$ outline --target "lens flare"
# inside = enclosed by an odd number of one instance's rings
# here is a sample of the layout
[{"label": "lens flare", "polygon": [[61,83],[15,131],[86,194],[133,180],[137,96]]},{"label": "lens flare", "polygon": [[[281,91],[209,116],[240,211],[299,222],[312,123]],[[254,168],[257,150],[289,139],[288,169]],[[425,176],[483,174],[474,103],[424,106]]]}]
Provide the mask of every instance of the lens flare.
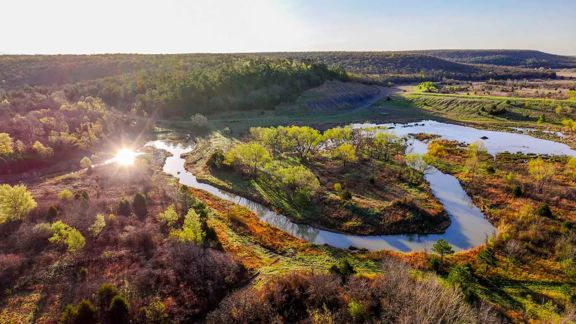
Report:
[{"label": "lens flare", "polygon": [[114,157],[115,162],[119,164],[119,165],[128,166],[133,165],[135,161],[135,159],[137,155],[133,150],[125,148],[123,148],[117,152],[115,158]]}]

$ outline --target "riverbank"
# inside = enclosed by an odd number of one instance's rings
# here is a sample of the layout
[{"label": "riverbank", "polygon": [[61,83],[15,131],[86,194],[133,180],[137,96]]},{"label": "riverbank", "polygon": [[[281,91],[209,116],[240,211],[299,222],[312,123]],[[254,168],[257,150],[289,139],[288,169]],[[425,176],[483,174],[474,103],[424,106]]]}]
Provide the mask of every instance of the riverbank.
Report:
[{"label": "riverbank", "polygon": [[[428,185],[420,179],[415,183],[407,180],[407,170],[395,163],[370,160],[363,160],[348,166],[343,166],[336,162],[327,160],[318,163],[310,162],[306,165],[315,175],[319,182],[320,193],[309,203],[301,203],[270,179],[263,176],[248,178],[228,168],[216,168],[210,165],[210,158],[216,151],[228,149],[235,142],[221,135],[214,135],[206,139],[200,139],[191,151],[185,155],[186,161],[186,169],[192,171],[199,182],[203,182],[262,204],[286,215],[295,223],[311,225],[334,232],[364,235],[393,234],[422,234],[443,233],[450,223],[440,204],[433,196]],[[351,199],[341,199],[338,193],[331,189],[336,183],[350,192]]]}]

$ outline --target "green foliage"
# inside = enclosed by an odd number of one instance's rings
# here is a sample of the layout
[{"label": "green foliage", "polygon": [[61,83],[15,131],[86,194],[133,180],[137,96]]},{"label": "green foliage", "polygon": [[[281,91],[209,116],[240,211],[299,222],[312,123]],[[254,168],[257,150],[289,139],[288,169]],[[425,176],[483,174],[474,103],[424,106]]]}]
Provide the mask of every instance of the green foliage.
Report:
[{"label": "green foliage", "polygon": [[297,165],[299,166],[278,167],[272,170],[273,174],[279,179],[280,183],[288,189],[308,199],[309,199],[320,189],[320,183],[316,176],[309,169],[302,165]]},{"label": "green foliage", "polygon": [[477,141],[472,143],[468,146],[466,151],[468,158],[466,161],[466,171],[474,175],[476,174],[480,161],[481,155],[487,154],[487,150],[483,142]]},{"label": "green foliage", "polygon": [[322,135],[323,137],[323,141],[331,141],[335,145],[340,145],[351,140],[353,132],[351,127],[337,127],[331,128],[326,130]]},{"label": "green foliage", "polygon": [[490,247],[491,246],[486,246],[478,255],[477,257],[480,262],[484,265],[488,267],[494,267],[497,265],[497,261],[496,254],[494,248]]},{"label": "green foliage", "polygon": [[97,214],[94,223],[90,226],[89,230],[93,237],[97,237],[102,231],[105,227],[106,225],[105,218],[103,214]]},{"label": "green foliage", "polygon": [[476,297],[474,290],[474,286],[477,282],[476,278],[473,273],[470,265],[455,265],[450,271],[448,275],[448,281],[461,289],[466,299],[470,301]]},{"label": "green foliage", "polygon": [[87,300],[83,300],[75,307],[70,304],[66,306],[59,319],[59,324],[88,324],[97,323],[97,314],[95,306],[91,302]]},{"label": "green foliage", "polygon": [[119,292],[117,288],[113,285],[109,283],[104,283],[98,288],[96,293],[99,307],[103,310],[106,310],[109,306],[112,300],[115,296],[119,294]]},{"label": "green foliage", "polygon": [[182,242],[193,242],[199,244],[203,242],[205,237],[205,233],[202,229],[202,224],[198,215],[193,208],[190,208],[185,216],[183,225],[181,229],[177,230],[173,230],[170,235],[175,238]]},{"label": "green foliage", "polygon": [[137,216],[141,218],[145,217],[147,213],[147,202],[146,198],[143,194],[139,193],[136,193],[133,198],[132,207],[132,209]]},{"label": "green foliage", "polygon": [[438,92],[438,87],[434,82],[428,81],[423,81],[425,82],[421,82],[418,86],[418,89],[424,92]]},{"label": "green foliage", "polygon": [[310,127],[306,126],[291,126],[286,128],[286,133],[288,144],[287,146],[293,149],[295,154],[302,160],[307,159],[316,154],[319,145],[322,140],[322,136],[320,135],[319,131]]},{"label": "green foliage", "polygon": [[132,211],[129,201],[127,199],[123,198],[119,203],[117,209],[117,213],[118,215],[129,216],[131,215]]},{"label": "green foliage", "polygon": [[47,159],[53,156],[54,152],[52,148],[48,146],[46,146],[39,141],[35,141],[32,145],[31,148],[39,157],[43,159]]},{"label": "green foliage", "polygon": [[368,146],[372,156],[378,159],[382,159],[385,161],[389,161],[391,156],[396,153],[403,152],[405,151],[405,144],[403,139],[393,134],[388,132],[384,132],[380,131],[374,137],[372,142]]},{"label": "green foliage", "polygon": [[160,213],[158,217],[161,223],[169,228],[171,228],[175,226],[179,218],[174,205],[172,204],[168,206],[168,207],[165,211]]},{"label": "green foliage", "polygon": [[231,166],[234,166],[246,174],[255,175],[258,170],[263,168],[265,164],[271,161],[271,156],[265,147],[257,143],[247,143],[243,144],[238,144],[231,148],[225,155],[224,164]]},{"label": "green foliage", "polygon": [[576,157],[572,157],[570,158],[569,158],[565,166],[565,171],[572,179],[576,180]]},{"label": "green foliage", "polygon": [[356,271],[353,266],[348,259],[342,259],[344,260],[340,260],[337,264],[332,265],[329,270],[331,273],[339,275],[343,280],[345,280],[349,277],[356,273]]},{"label": "green foliage", "polygon": [[14,153],[14,143],[12,137],[7,133],[0,133],[0,156],[6,156],[10,155]]},{"label": "green foliage", "polygon": [[440,255],[441,256],[441,260],[443,260],[444,256],[445,255],[454,253],[454,251],[451,245],[444,239],[440,239],[434,243],[432,247],[432,251]]},{"label": "green foliage", "polygon": [[57,221],[51,225],[52,236],[48,239],[51,243],[55,243],[66,244],[68,251],[73,253],[78,251],[82,249],[85,245],[85,240],[82,234],[78,230],[74,228],[69,226],[61,221]]},{"label": "green foliage", "polygon": [[11,221],[23,219],[28,213],[37,207],[37,204],[32,195],[27,189],[26,185],[19,185],[11,186],[7,184],[2,184],[0,187],[0,224]]},{"label": "green foliage", "polygon": [[536,180],[538,184],[538,188],[541,189],[544,183],[549,180],[553,177],[555,173],[555,169],[554,164],[545,161],[540,157],[536,158],[538,159],[533,159],[528,162],[528,173]]},{"label": "green foliage", "polygon": [[441,261],[437,256],[433,255],[432,255],[428,261],[428,264],[429,268],[437,272],[440,270],[442,263],[441,265]]},{"label": "green foliage", "polygon": [[358,157],[357,157],[355,148],[349,143],[345,143],[340,145],[333,149],[331,153],[333,158],[341,161],[345,164],[354,163],[358,161]]},{"label": "green foliage", "polygon": [[129,310],[128,303],[125,297],[121,295],[115,295],[112,299],[108,308],[107,312],[107,316],[110,322],[114,324],[120,324],[127,323],[129,319]]},{"label": "green foliage", "polygon": [[428,165],[425,161],[423,157],[423,155],[416,153],[410,153],[406,155],[405,160],[407,165],[418,172],[423,173],[427,170],[429,166]]},{"label": "green foliage", "polygon": [[355,322],[363,322],[366,318],[368,314],[368,312],[365,306],[360,302],[358,302],[354,300],[353,300],[348,303],[348,312]]}]

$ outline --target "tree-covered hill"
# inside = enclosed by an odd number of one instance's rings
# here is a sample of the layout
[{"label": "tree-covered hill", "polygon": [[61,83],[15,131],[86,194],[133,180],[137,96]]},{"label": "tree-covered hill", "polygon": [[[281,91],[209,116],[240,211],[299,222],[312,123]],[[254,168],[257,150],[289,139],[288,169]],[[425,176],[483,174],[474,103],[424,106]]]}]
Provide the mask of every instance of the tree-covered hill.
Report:
[{"label": "tree-covered hill", "polygon": [[572,68],[576,67],[576,57],[571,57],[552,54],[534,50],[428,50],[424,51],[416,51],[412,53],[428,55],[458,63],[479,64],[489,64],[503,66],[512,66],[532,68]]}]

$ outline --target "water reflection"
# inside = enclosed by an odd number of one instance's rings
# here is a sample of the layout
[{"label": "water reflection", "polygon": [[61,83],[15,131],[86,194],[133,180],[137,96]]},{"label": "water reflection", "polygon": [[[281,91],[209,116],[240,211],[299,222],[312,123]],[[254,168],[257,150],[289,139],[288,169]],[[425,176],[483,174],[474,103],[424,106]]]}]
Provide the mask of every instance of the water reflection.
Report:
[{"label": "water reflection", "polygon": [[[495,229],[485,218],[483,214],[474,204],[455,177],[445,174],[434,168],[430,168],[424,177],[430,185],[433,195],[442,203],[452,222],[445,233],[428,235],[379,235],[365,236],[337,233],[316,228],[312,226],[294,223],[288,218],[269,209],[261,204],[197,181],[196,177],[184,168],[185,160],[180,158],[181,154],[191,151],[192,147],[172,142],[159,140],[145,145],[168,151],[172,156],[168,157],[163,168],[165,172],[178,178],[182,184],[209,192],[218,197],[245,207],[254,212],[264,221],[283,230],[292,235],[319,244],[326,244],[340,248],[347,248],[351,246],[373,250],[389,249],[405,252],[416,250],[430,250],[432,244],[441,238],[445,239],[458,250],[471,248],[483,243],[487,238],[495,233]],[[470,143],[478,140],[484,136],[488,138],[484,140],[489,153],[494,154],[505,151],[544,154],[557,154],[576,155],[576,151],[563,144],[535,138],[522,134],[478,130],[473,128],[430,121],[425,121],[420,123],[402,124],[357,124],[353,127],[378,127],[388,129],[401,136],[422,132],[440,135],[447,139]],[[426,153],[426,144],[411,138],[408,150],[419,153]]]}]

